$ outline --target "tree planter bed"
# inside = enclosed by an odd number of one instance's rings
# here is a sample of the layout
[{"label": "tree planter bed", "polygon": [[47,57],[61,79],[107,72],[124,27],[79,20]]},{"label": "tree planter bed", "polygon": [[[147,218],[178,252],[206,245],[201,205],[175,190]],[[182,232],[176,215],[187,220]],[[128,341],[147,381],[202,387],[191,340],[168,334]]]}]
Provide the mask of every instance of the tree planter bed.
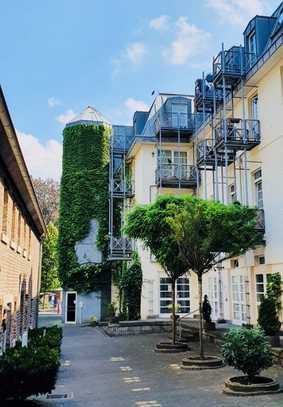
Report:
[{"label": "tree planter bed", "polygon": [[229,395],[242,396],[262,395],[267,394],[278,393],[282,391],[278,381],[268,377],[260,376],[256,376],[254,382],[249,384],[247,376],[238,376],[227,379],[225,382],[225,386],[222,392]]},{"label": "tree planter bed", "polygon": [[155,352],[162,353],[179,353],[188,351],[188,346],[186,343],[178,342],[174,344],[170,342],[161,342],[157,344],[156,343]]},{"label": "tree planter bed", "polygon": [[224,366],[224,363],[222,359],[216,356],[206,356],[203,360],[202,358],[201,360],[199,356],[187,356],[189,357],[183,359],[182,362],[181,368],[189,370],[199,370],[212,369],[216,369],[220,368]]}]

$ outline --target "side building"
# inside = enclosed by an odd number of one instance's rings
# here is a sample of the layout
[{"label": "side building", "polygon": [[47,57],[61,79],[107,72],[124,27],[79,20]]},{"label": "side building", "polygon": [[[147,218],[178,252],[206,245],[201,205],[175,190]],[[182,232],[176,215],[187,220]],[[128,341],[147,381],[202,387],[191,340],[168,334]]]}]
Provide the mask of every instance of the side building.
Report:
[{"label": "side building", "polygon": [[30,177],[20,148],[15,130],[1,88],[0,89],[0,324],[0,353],[6,348],[13,346],[18,339],[26,340],[28,329],[36,327],[40,284],[41,264],[41,240],[46,231],[43,219],[34,191]]}]

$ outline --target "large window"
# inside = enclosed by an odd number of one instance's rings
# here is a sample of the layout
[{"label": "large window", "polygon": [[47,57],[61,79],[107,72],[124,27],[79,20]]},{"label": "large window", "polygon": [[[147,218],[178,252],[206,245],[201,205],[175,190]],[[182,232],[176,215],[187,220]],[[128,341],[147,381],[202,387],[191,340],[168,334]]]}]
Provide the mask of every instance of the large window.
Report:
[{"label": "large window", "polygon": [[256,37],[255,32],[252,32],[248,37],[248,45],[249,53],[252,54],[249,60],[250,61],[250,65],[252,65],[255,61],[257,51],[256,46]]},{"label": "large window", "polygon": [[263,209],[263,194],[262,177],[262,173],[261,169],[258,169],[254,174],[254,188],[255,204],[259,209]]},{"label": "large window", "polygon": [[[182,313],[185,314],[190,312],[190,292],[189,279],[185,277],[180,277],[176,282],[176,305],[178,305],[178,313]],[[171,279],[166,277],[164,278],[160,278],[160,314],[167,314],[171,313],[172,296],[171,283]]]},{"label": "large window", "polygon": [[182,178],[186,177],[187,171],[187,152],[181,151],[164,150],[160,150],[159,156],[160,158],[160,172],[161,176],[167,178],[171,177]]},{"label": "large window", "polygon": [[271,274],[256,274],[256,301],[258,306],[259,306],[264,297],[264,296],[266,293],[267,285],[269,281]]},{"label": "large window", "polygon": [[188,108],[187,104],[176,103],[172,103],[172,127],[179,128],[187,128],[188,126]]}]

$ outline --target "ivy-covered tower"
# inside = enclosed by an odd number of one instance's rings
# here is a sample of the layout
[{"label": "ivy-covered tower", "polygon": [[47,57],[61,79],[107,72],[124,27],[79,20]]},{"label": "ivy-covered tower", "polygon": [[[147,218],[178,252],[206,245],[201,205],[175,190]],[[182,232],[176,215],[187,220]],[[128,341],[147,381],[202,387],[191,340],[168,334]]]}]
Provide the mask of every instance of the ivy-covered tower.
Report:
[{"label": "ivy-covered tower", "polygon": [[[66,294],[65,305],[68,309],[68,301],[71,296],[70,305],[74,302],[75,316],[70,313],[69,320],[74,319],[78,320],[78,313],[83,311],[78,309],[78,295],[88,296],[99,289],[101,297],[101,287],[105,287],[110,280],[109,264],[107,262],[108,228],[108,180],[111,125],[96,109],[88,106],[83,112],[66,125],[63,134],[63,164],[61,184],[59,230],[59,271],[64,291],[73,290],[73,296]],[[80,300],[80,307],[84,308],[84,303]],[[82,310],[87,314],[87,310]]]}]

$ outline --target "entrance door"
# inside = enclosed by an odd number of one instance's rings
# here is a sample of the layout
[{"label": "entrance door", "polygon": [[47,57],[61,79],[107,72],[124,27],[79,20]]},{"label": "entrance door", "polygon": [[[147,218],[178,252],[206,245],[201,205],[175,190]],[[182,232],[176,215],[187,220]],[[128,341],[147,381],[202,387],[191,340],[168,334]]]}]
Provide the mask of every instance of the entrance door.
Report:
[{"label": "entrance door", "polygon": [[66,295],[66,306],[65,319],[65,323],[71,323],[75,324],[76,322],[76,311],[77,293],[75,292],[67,292]]}]

